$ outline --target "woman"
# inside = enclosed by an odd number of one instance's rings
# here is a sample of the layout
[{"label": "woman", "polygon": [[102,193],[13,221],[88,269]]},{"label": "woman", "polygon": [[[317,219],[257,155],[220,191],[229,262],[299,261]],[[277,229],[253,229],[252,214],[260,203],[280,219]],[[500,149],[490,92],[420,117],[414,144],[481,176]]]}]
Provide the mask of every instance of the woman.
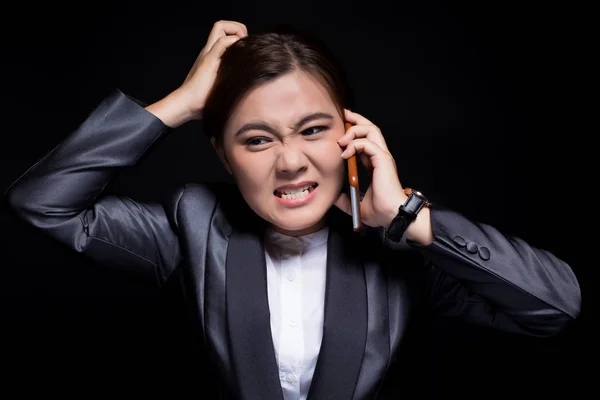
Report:
[{"label": "woman", "polygon": [[[291,34],[248,34],[244,24],[222,20],[214,25],[206,44],[182,85],[162,100],[144,107],[118,91],[104,101],[77,130],[19,178],[6,192],[10,205],[23,219],[68,246],[103,263],[119,265],[152,275],[160,285],[176,281],[198,326],[197,341],[202,342],[215,365],[223,398],[266,399],[332,398],[339,399],[390,398],[384,379],[396,365],[409,362],[400,351],[415,315],[427,312],[458,317],[477,325],[525,335],[552,336],[579,314],[581,298],[578,283],[569,266],[547,251],[534,248],[518,238],[505,237],[493,227],[471,221],[452,211],[431,207],[420,194],[406,192],[399,181],[394,162],[379,128],[363,116],[345,109],[343,89],[334,66],[319,49]],[[202,119],[223,167],[235,178],[236,186],[188,184],[175,192],[166,204],[143,204],[127,197],[101,194],[119,168],[133,165],[160,136],[192,119]],[[356,153],[371,173],[371,185],[359,205],[365,229],[357,235],[352,230],[348,197],[343,187],[346,159]],[[409,248],[393,246],[402,238]],[[344,122],[354,125],[346,133]]]}]

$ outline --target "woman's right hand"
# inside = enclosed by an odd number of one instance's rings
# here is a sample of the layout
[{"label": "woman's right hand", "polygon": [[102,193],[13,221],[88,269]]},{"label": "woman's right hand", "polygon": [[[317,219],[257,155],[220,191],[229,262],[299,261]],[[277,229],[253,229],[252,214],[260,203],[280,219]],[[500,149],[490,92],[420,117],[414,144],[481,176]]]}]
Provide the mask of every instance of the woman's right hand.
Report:
[{"label": "woman's right hand", "polygon": [[208,39],[184,81],[180,87],[161,100],[145,108],[153,113],[167,125],[174,128],[190,120],[201,118],[206,99],[214,83],[222,55],[229,46],[241,38],[245,37],[248,33],[245,24],[233,21],[222,20],[215,23],[209,34]]}]

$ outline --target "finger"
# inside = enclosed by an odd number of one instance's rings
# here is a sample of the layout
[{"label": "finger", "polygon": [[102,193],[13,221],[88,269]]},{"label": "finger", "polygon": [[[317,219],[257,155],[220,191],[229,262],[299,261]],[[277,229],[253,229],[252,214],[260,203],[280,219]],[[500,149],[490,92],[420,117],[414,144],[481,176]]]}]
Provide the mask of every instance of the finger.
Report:
[{"label": "finger", "polygon": [[218,59],[221,57],[227,48],[240,39],[238,36],[221,36],[215,43],[211,49],[205,56],[208,57]]},{"label": "finger", "polygon": [[374,125],[354,125],[348,129],[344,135],[337,141],[341,146],[345,146],[353,140],[360,138],[366,138],[373,141],[381,147],[387,151],[388,147],[382,134],[378,127]]},{"label": "finger", "polygon": [[209,52],[217,41],[224,36],[233,35],[239,38],[245,37],[248,33],[245,25],[235,21],[222,20],[215,23],[209,34],[205,48],[205,52]]},{"label": "finger", "polygon": [[351,156],[355,154],[364,154],[368,156],[371,164],[373,168],[377,168],[387,158],[391,157],[391,154],[380,147],[374,142],[369,140],[365,138],[356,139],[349,143],[345,150],[343,151],[341,156],[346,159]]},{"label": "finger", "polygon": [[228,35],[235,35],[241,38],[247,36],[248,32],[246,27],[244,24],[234,21],[222,20],[215,23],[209,34],[207,41],[207,46],[211,47],[220,37]]},{"label": "finger", "polygon": [[351,215],[351,204],[350,199],[346,193],[341,193],[338,197],[334,203],[334,205],[344,212],[348,214],[349,215]]},{"label": "finger", "polygon": [[234,23],[239,25],[241,37],[249,36],[248,35],[248,30],[245,24],[235,21],[231,21]]},{"label": "finger", "polygon": [[353,123],[351,124],[366,125],[375,125],[375,124],[365,117],[360,114],[351,111],[347,109],[345,109],[345,117],[347,121]]},{"label": "finger", "polygon": [[[362,152],[355,152],[355,153],[360,160],[361,164],[366,167],[370,174],[372,171],[373,166],[368,155]],[[342,153],[343,158],[345,155],[345,148],[343,152]],[[349,156],[345,158],[349,159],[351,157]]]},{"label": "finger", "polygon": [[[338,140],[338,144],[342,147],[346,147],[348,143],[357,138],[367,138],[368,134],[361,131],[357,134],[349,129],[345,135],[340,139]],[[360,160],[362,165],[366,167],[369,171],[373,168],[369,158],[366,154],[359,154],[358,156]],[[358,128],[364,128],[368,133],[368,128],[363,126]]]}]

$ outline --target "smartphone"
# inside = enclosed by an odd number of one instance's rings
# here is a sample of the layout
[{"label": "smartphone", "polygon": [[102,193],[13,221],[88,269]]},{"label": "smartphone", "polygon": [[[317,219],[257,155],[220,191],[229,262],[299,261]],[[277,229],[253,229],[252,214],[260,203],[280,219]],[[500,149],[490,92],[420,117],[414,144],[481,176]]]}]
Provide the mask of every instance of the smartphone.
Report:
[{"label": "smartphone", "polygon": [[[349,192],[350,197],[352,218],[353,230],[358,233],[361,230],[362,226],[360,211],[360,192],[358,180],[358,172],[357,159],[356,154],[347,159]],[[346,131],[352,126],[350,123],[346,122],[345,127]]]}]

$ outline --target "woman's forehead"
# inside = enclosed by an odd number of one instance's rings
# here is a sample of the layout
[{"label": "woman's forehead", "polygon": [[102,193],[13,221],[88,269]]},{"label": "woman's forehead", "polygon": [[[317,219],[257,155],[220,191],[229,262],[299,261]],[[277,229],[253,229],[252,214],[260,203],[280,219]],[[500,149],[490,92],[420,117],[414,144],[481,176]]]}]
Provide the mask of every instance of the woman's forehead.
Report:
[{"label": "woman's forehead", "polygon": [[250,91],[240,102],[233,113],[230,119],[233,125],[245,123],[249,120],[257,119],[268,123],[279,124],[293,124],[307,115],[316,113],[337,114],[337,108],[326,86],[317,79],[306,73],[294,72],[280,77],[272,81],[263,84]]}]

